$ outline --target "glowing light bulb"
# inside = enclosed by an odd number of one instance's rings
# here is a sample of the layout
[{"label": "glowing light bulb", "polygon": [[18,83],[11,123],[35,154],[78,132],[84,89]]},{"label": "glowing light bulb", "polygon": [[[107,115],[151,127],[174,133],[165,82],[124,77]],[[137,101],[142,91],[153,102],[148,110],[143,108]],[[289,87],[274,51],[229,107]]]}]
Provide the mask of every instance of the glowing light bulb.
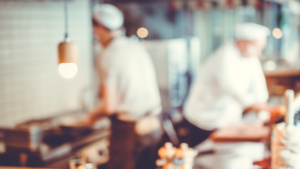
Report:
[{"label": "glowing light bulb", "polygon": [[137,36],[141,38],[146,38],[147,37],[149,33],[147,29],[143,27],[140,27],[137,31]]},{"label": "glowing light bulb", "polygon": [[59,63],[58,70],[59,73],[62,77],[67,78],[72,78],[77,74],[78,68],[76,63],[61,63],[60,65]]},{"label": "glowing light bulb", "polygon": [[280,39],[282,36],[282,31],[278,28],[274,28],[272,32],[272,34],[276,39]]}]

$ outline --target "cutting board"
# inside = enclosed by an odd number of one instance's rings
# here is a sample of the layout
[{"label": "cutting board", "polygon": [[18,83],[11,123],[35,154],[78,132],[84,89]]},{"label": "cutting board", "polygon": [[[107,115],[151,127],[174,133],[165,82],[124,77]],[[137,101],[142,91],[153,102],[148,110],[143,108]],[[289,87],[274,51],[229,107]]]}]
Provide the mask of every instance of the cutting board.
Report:
[{"label": "cutting board", "polygon": [[240,124],[238,125],[232,126],[216,130],[211,136],[211,139],[216,142],[236,141],[260,141],[268,139],[268,138],[270,135],[270,131],[271,131],[270,127],[266,126],[264,126],[261,124]]}]

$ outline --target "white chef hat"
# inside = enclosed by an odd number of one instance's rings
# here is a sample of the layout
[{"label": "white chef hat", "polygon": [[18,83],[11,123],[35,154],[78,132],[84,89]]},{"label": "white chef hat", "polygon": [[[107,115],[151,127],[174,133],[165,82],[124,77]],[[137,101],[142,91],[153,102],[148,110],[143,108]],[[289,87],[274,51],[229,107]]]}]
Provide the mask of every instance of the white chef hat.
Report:
[{"label": "white chef hat", "polygon": [[237,24],[235,27],[235,38],[239,40],[253,40],[257,41],[264,40],[270,35],[270,31],[269,28],[266,27],[255,23],[243,23],[241,24]]},{"label": "white chef hat", "polygon": [[122,12],[116,7],[112,5],[108,4],[99,4],[95,6],[93,12],[93,19],[94,19],[103,26],[110,30],[115,30],[121,28],[123,24],[124,20],[124,18]]}]

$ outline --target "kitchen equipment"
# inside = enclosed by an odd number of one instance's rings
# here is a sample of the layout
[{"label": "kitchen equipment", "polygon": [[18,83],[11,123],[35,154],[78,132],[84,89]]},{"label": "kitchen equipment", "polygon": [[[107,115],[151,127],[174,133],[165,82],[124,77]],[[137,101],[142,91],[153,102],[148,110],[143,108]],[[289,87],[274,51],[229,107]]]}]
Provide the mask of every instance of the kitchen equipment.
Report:
[{"label": "kitchen equipment", "polygon": [[24,149],[28,149],[32,151],[36,151],[39,147],[42,141],[43,135],[42,129],[40,127],[36,126],[29,126],[31,127],[17,128],[4,128],[0,129],[3,133],[3,140],[6,147],[11,147]]},{"label": "kitchen equipment", "polygon": [[[67,158],[74,155],[79,149],[82,149],[88,145],[99,141],[104,140],[108,137],[110,124],[108,118],[102,119],[97,122],[97,126],[90,127],[82,123],[82,119],[88,115],[81,112],[71,112],[65,114],[45,119],[33,120],[18,124],[13,127],[8,128],[0,128],[0,151],[0,165],[5,165],[41,167],[49,165],[57,161],[63,161],[64,165],[68,164]],[[54,167],[62,168],[61,163]],[[105,148],[101,148],[101,150]]]},{"label": "kitchen equipment", "polygon": [[65,142],[70,142],[75,140],[79,137],[85,136],[92,132],[93,130],[91,126],[86,125],[84,121],[81,119],[85,119],[86,114],[81,114],[77,115],[71,115],[73,116],[68,115],[55,119],[52,120],[55,125],[48,129],[44,131],[44,133],[43,142],[51,146],[56,146],[61,144]]}]

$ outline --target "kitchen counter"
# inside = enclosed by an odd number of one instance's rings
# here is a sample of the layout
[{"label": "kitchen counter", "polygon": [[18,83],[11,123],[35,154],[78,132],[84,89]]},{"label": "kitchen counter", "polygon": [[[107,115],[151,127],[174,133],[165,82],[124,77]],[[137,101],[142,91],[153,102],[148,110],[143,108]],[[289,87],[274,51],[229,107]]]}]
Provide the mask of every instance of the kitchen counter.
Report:
[{"label": "kitchen counter", "polygon": [[[54,169],[52,168],[38,168],[24,167],[19,167],[5,166],[0,166],[0,169]],[[58,169],[60,168],[55,168]]]},{"label": "kitchen counter", "polygon": [[[270,126],[266,126],[259,123],[242,123],[240,124],[224,128],[217,130],[207,139],[193,148],[195,151],[196,149],[198,153],[194,160],[194,165],[191,169],[264,169],[254,165],[254,162],[261,161],[266,157],[270,157],[270,134],[271,130]],[[175,158],[172,161],[161,168],[172,166],[179,162],[180,164],[182,161]],[[163,159],[162,161],[158,161],[158,163],[163,163]]]},{"label": "kitchen counter", "polygon": [[207,154],[202,154],[198,155],[195,159],[195,164],[193,169],[254,169],[259,167],[253,165],[253,162],[261,160],[268,155],[268,152],[265,147],[266,147],[264,142],[220,142],[216,143],[213,143],[213,148],[215,152]]},{"label": "kitchen counter", "polygon": [[299,78],[300,74],[300,69],[296,70],[298,69],[290,69],[292,70],[284,69],[278,69],[280,70],[268,71],[264,71],[265,76],[268,77],[289,77],[298,76]]},{"label": "kitchen counter", "polygon": [[[254,123],[252,124],[243,124],[222,129],[215,132],[211,135],[210,139],[208,139],[194,148],[200,152],[195,159],[195,164],[194,169],[242,169],[250,169],[254,168],[253,162],[262,160],[264,157],[269,156],[269,149],[270,131],[270,127],[264,126],[263,125]],[[211,153],[200,153],[204,151]],[[211,150],[213,151],[206,151]]]}]

